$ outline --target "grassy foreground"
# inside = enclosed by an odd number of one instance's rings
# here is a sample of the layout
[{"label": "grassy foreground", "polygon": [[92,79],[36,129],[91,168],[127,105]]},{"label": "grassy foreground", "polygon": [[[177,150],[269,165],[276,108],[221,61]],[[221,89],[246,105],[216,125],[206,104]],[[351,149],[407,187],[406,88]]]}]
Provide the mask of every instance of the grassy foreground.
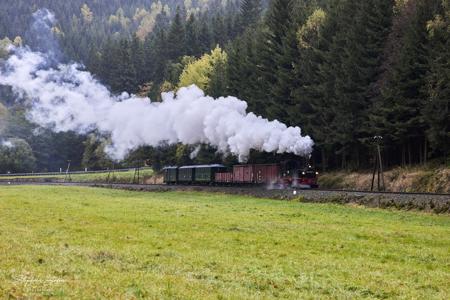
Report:
[{"label": "grassy foreground", "polygon": [[308,204],[257,199],[225,195],[181,192],[147,193],[76,187],[18,187],[0,187],[0,296],[33,298],[37,297],[89,299],[96,298],[209,299],[324,298],[395,298],[448,299],[450,294],[450,216],[381,210],[344,206]]}]

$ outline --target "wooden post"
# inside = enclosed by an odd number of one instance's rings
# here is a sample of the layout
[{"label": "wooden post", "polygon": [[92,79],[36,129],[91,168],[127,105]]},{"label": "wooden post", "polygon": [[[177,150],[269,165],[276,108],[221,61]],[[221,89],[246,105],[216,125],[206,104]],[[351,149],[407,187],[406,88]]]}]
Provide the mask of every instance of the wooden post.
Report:
[{"label": "wooden post", "polygon": [[379,167],[379,173],[381,173],[382,184],[382,188],[383,192],[385,190],[385,186],[384,175],[382,163],[381,152],[380,146],[378,143],[377,146],[378,157]]},{"label": "wooden post", "polygon": [[373,191],[374,185],[375,175],[377,168],[377,161],[378,159],[376,154],[375,153],[374,160],[374,167],[372,176],[371,187],[371,191]]},{"label": "wooden post", "polygon": [[71,182],[72,178],[71,180],[70,168],[71,160],[66,161],[68,162],[68,163],[65,175],[64,182]]},{"label": "wooden post", "polygon": [[110,169],[109,170],[107,178],[107,183],[110,183],[111,180],[111,182],[113,181],[114,173],[114,169],[115,167],[113,162],[112,164],[112,168]]},{"label": "wooden post", "polygon": [[371,186],[371,190],[372,192],[374,188],[375,174],[377,174],[377,187],[378,191],[384,191],[385,189],[385,184],[383,168],[381,152],[381,148],[380,145],[382,141],[382,137],[380,136],[374,136],[373,140],[375,144],[374,163],[374,167],[372,177]]},{"label": "wooden post", "polygon": [[428,149],[426,148],[428,147],[427,142],[427,137],[425,137],[424,140],[424,164],[428,163],[427,162]]},{"label": "wooden post", "polygon": [[140,182],[140,167],[136,167],[138,168],[135,168],[135,170],[133,178],[132,183],[139,184]]}]

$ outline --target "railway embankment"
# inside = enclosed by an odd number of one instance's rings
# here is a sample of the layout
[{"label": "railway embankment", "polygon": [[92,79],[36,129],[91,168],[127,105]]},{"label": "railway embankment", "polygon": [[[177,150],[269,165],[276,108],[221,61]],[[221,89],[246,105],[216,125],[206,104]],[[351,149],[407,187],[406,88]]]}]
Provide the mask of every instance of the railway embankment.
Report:
[{"label": "railway embankment", "polygon": [[[408,192],[431,193],[450,193],[450,166],[430,166],[399,167],[388,170],[384,173],[386,190],[393,192]],[[372,177],[372,172],[368,170],[357,172],[340,171],[324,173],[319,176],[319,185],[323,188],[336,189],[366,190],[370,189]]]},{"label": "railway embankment", "polygon": [[359,191],[337,190],[306,190],[284,189],[269,189],[265,187],[233,187],[211,186],[177,186],[155,185],[120,185],[115,184],[105,185],[97,185],[95,186],[134,190],[164,192],[165,191],[194,191],[213,192],[238,195],[247,195],[252,197],[267,198],[278,200],[306,202],[313,203],[327,203],[348,204],[361,205],[369,207],[386,208],[390,208],[404,210],[417,210],[438,213],[450,214],[450,194],[405,193],[383,193]]}]

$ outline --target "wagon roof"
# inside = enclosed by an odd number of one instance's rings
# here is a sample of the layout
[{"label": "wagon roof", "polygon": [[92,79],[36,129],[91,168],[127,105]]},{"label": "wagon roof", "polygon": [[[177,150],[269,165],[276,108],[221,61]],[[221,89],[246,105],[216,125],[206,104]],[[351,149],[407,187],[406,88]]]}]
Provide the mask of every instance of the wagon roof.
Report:
[{"label": "wagon roof", "polygon": [[225,166],[220,164],[212,164],[208,165],[200,165],[184,166],[183,166],[178,169],[182,169],[199,168],[206,168],[221,167],[225,168]]}]

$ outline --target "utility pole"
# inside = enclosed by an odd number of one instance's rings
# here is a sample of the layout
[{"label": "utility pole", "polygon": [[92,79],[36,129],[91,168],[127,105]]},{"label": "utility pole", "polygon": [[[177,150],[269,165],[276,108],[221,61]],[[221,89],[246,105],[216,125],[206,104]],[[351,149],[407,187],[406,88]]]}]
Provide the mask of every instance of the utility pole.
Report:
[{"label": "utility pole", "polygon": [[112,168],[110,168],[108,173],[106,182],[109,183],[114,180],[114,173],[115,165],[113,161],[112,166]]},{"label": "utility pole", "polygon": [[70,171],[71,160],[66,161],[68,162],[67,168],[65,174],[64,182],[71,182],[72,180],[71,176]]},{"label": "utility pole", "polygon": [[[385,191],[385,185],[383,168],[381,152],[381,146],[383,138],[380,136],[375,136],[374,135],[373,140],[375,146],[374,165],[373,173],[371,185],[371,191],[375,190],[374,189],[375,174],[377,174],[377,190],[380,191]],[[380,181],[381,178],[381,183]]]},{"label": "utility pole", "polygon": [[[135,170],[132,183],[135,184],[139,184],[140,182],[140,171],[141,167],[139,165]],[[145,166],[145,161],[144,164]]]}]

